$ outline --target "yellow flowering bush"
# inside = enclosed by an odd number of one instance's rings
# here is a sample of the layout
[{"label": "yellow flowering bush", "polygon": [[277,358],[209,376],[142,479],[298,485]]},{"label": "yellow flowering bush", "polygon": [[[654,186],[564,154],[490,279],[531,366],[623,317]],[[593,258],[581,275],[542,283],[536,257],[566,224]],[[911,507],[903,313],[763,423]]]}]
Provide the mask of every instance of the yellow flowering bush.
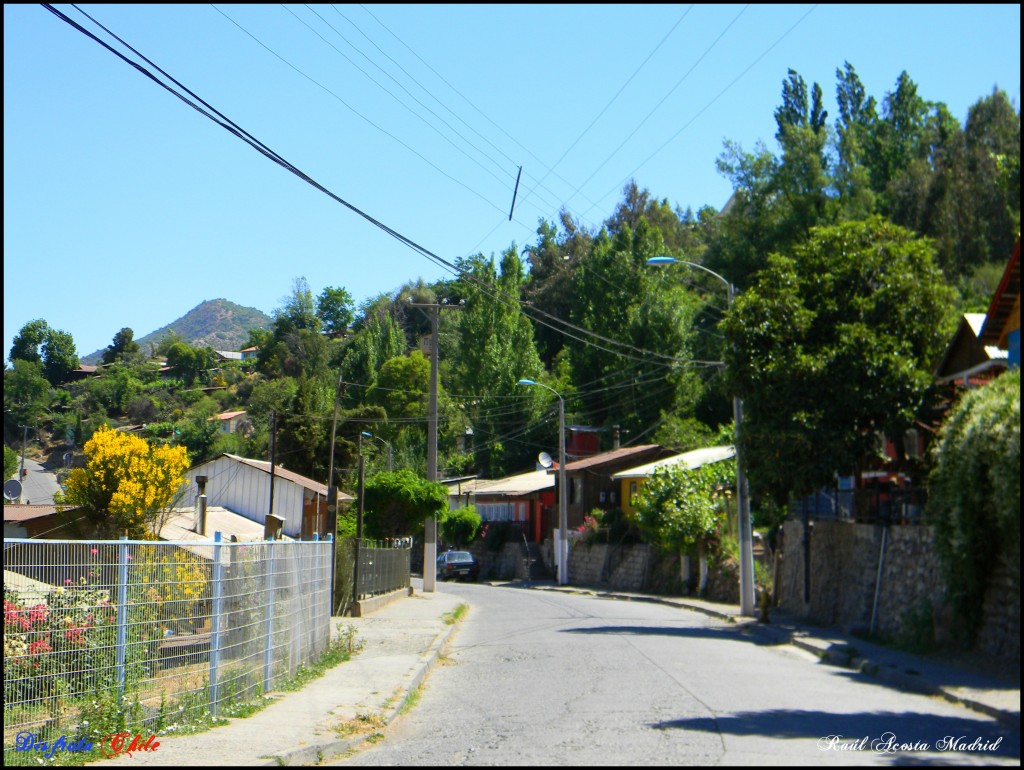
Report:
[{"label": "yellow flowering bush", "polygon": [[100,534],[119,535],[127,531],[128,537],[136,539],[154,539],[161,511],[169,508],[184,482],[184,474],[189,466],[186,448],[149,444],[142,438],[102,426],[85,445],[86,467],[73,470],[68,479],[65,499],[67,504],[81,508],[96,526]]}]

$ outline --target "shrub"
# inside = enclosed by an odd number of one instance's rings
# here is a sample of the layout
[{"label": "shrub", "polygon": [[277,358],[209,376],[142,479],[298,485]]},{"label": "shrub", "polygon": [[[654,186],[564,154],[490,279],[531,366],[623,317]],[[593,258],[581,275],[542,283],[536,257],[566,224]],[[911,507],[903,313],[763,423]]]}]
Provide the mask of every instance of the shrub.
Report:
[{"label": "shrub", "polygon": [[449,512],[441,524],[442,539],[459,547],[467,546],[475,539],[481,527],[481,519],[474,506],[466,506]]},{"label": "shrub", "polygon": [[1004,373],[988,386],[966,393],[940,430],[934,450],[935,466],[929,478],[928,516],[935,529],[936,543],[945,578],[946,596],[966,635],[965,642],[971,643],[981,623],[983,598],[1000,549],[1005,549],[1019,569],[1020,517],[1020,371]]}]

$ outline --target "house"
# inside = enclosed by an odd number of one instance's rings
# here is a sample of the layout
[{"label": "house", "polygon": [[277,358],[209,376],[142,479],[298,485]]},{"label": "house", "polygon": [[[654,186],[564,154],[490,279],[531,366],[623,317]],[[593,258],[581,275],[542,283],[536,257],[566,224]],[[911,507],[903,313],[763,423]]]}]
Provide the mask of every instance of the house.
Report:
[{"label": "house", "polygon": [[248,425],[247,412],[243,410],[241,411],[232,411],[220,413],[209,418],[208,421],[217,422],[219,431],[223,434],[229,434],[234,433]]},{"label": "house", "polygon": [[243,353],[240,351],[230,351],[214,350],[217,362],[222,363],[237,361],[243,361]]},{"label": "house", "polygon": [[[270,462],[245,458],[225,453],[191,467],[186,473],[186,489],[181,505],[186,508],[194,508],[199,492],[198,478],[202,477],[208,506],[217,506],[256,522],[262,526],[269,512],[283,519],[283,534],[293,538],[311,539],[313,533],[327,534],[327,489],[325,485],[279,466],[275,467],[272,481]],[[339,504],[351,502],[354,498],[339,491]],[[273,480],[273,510],[271,510],[270,488]]]},{"label": "house", "polygon": [[979,313],[964,314],[956,331],[934,371],[935,381],[940,384],[949,383],[965,388],[976,387],[987,383],[1007,368],[1007,350],[999,348],[996,344],[985,344],[979,338],[987,315]]},{"label": "house", "polygon": [[699,449],[665,458],[623,470],[613,474],[611,478],[621,484],[619,496],[621,509],[629,516],[633,513],[633,499],[648,478],[658,469],[678,466],[682,466],[692,470],[707,464],[718,462],[735,457],[736,453],[734,445],[726,445]]},{"label": "house", "polygon": [[1007,363],[1009,367],[1020,368],[1020,341],[1019,337],[1020,313],[1020,269],[1019,260],[1020,242],[1018,238],[987,312],[979,339],[983,343],[996,345],[1000,348],[1007,350]]},{"label": "house", "polygon": [[254,347],[248,347],[240,351],[242,361],[249,361],[253,360],[257,358],[260,350],[258,347],[252,346]]},{"label": "house", "polygon": [[65,515],[73,513],[75,509],[69,509],[52,505],[12,505],[3,505],[4,517],[4,538],[29,538],[48,539],[77,538],[77,535],[70,533]]},{"label": "house", "polygon": [[520,524],[528,539],[541,543],[545,533],[557,525],[557,517],[555,491],[555,478],[545,468],[494,480],[473,479],[448,481],[451,508],[456,509],[467,504],[474,505],[483,522],[492,521],[507,521]]},{"label": "house", "polygon": [[[620,494],[621,482],[612,478],[614,474],[641,464],[662,459],[676,453],[658,445],[640,445],[632,447],[618,448],[582,459],[566,463],[565,469],[567,488],[567,527],[574,528],[581,526],[586,515],[596,508],[607,510],[621,506]],[[557,470],[548,469],[548,474],[557,474]]]}]

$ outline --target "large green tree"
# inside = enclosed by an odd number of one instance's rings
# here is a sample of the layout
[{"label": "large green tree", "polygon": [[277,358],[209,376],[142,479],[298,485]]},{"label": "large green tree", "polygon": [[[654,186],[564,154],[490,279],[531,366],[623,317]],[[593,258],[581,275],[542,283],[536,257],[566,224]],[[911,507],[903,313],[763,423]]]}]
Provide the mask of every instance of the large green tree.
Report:
[{"label": "large green tree", "polygon": [[134,363],[138,361],[141,356],[141,350],[139,345],[134,339],[134,331],[128,327],[124,327],[116,333],[110,346],[105,349],[102,355],[102,364],[110,364],[119,362]]},{"label": "large green tree", "polygon": [[950,332],[947,310],[954,296],[935,264],[931,243],[878,217],[813,230],[808,241],[785,254],[773,254],[748,290],[737,298],[723,325],[732,345],[725,350],[731,387],[744,398],[746,413],[740,443],[754,488],[782,503],[792,494],[806,494],[831,481],[835,473],[855,472],[862,457],[871,449],[877,432],[900,437],[919,411],[931,381],[931,368]]},{"label": "large green tree", "polygon": [[350,293],[343,287],[325,287],[317,298],[316,305],[316,313],[322,324],[325,332],[334,333],[345,333],[354,320],[353,299]]},{"label": "large green tree", "polygon": [[464,274],[457,283],[458,294],[465,298],[464,309],[457,313],[442,313],[441,326],[451,324],[456,330],[456,341],[450,352],[442,345],[439,350],[451,359],[453,391],[459,393],[464,407],[462,418],[468,420],[474,432],[477,466],[485,476],[493,477],[521,469],[536,450],[532,447],[518,443],[506,443],[508,439],[523,429],[528,419],[526,409],[509,398],[521,394],[517,384],[520,378],[533,376],[543,368],[534,343],[533,326],[520,309],[519,298],[526,274],[515,245],[502,254],[499,266],[480,255],[459,261]]},{"label": "large green tree", "polygon": [[34,362],[41,362],[42,358],[40,349],[46,338],[49,327],[46,321],[42,319],[35,319],[25,324],[14,337],[12,341],[12,346],[8,357],[10,361],[19,360]]}]

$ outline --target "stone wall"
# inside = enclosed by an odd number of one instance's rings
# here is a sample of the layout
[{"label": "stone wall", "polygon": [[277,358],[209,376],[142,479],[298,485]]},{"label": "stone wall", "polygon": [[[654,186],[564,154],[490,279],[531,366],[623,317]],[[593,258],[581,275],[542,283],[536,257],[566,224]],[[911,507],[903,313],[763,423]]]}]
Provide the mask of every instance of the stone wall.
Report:
[{"label": "stone wall", "polygon": [[[810,560],[809,585],[805,592],[805,557],[804,528],[802,522],[790,521],[784,524],[776,594],[777,605],[787,613],[819,623],[854,630],[870,630],[873,614],[875,632],[893,637],[912,632],[915,614],[920,617],[928,605],[932,608],[935,638],[941,642],[951,638],[950,616],[943,602],[944,581],[930,526],[892,526],[887,531],[876,525],[837,521],[820,521],[812,524],[809,545]],[[1019,569],[1014,570],[1005,556],[1000,559],[985,602],[983,624],[976,647],[992,655],[1019,660]]]},{"label": "stone wall", "polygon": [[633,591],[646,591],[648,574],[652,561],[656,556],[652,547],[645,544],[631,545],[585,544],[577,540],[571,544],[569,559],[569,578],[573,584],[606,586],[612,590]]}]

